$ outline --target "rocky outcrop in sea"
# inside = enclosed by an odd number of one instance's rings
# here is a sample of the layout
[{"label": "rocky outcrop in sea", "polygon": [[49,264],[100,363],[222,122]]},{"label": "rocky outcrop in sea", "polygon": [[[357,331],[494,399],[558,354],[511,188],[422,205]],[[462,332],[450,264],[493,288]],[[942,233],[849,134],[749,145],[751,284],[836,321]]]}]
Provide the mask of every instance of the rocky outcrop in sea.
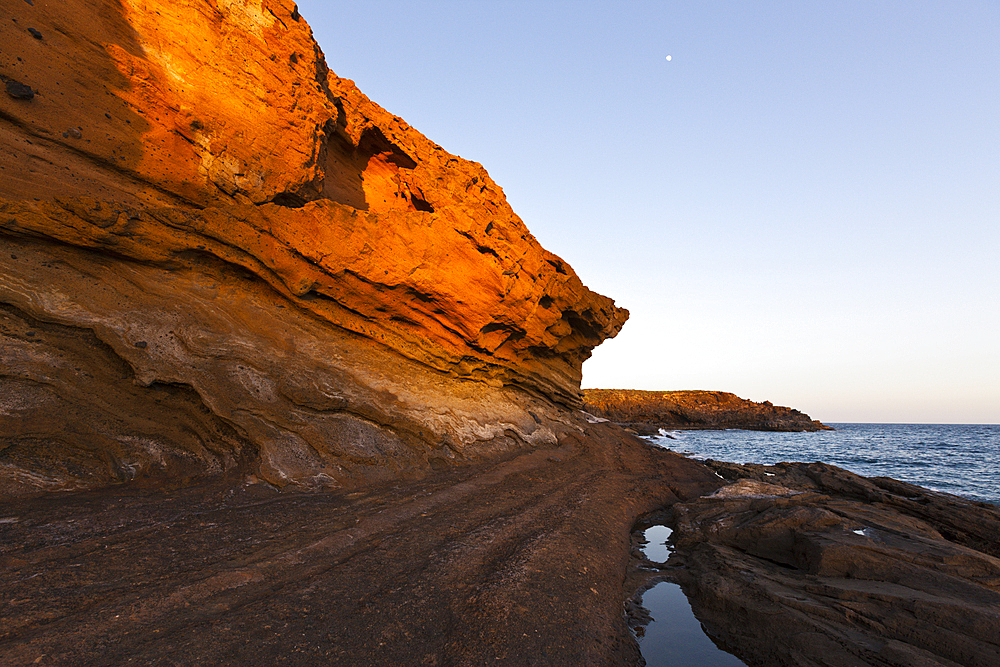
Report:
[{"label": "rocky outcrop in sea", "polygon": [[623,390],[617,389],[586,389],[584,393],[585,409],[596,416],[615,422],[641,435],[655,435],[662,429],[736,429],[793,432],[825,430],[831,428],[795,409],[774,405],[768,401],[759,403],[743,399],[729,392],[688,390],[670,391]]}]

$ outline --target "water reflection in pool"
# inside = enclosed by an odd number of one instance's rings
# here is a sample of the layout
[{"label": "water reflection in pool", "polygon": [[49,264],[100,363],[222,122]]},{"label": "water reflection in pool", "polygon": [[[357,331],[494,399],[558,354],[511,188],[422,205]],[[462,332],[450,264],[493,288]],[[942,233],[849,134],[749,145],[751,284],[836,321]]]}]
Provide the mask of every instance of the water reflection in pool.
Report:
[{"label": "water reflection in pool", "polygon": [[666,543],[673,531],[668,527],[661,525],[654,525],[644,531],[644,537],[648,544],[643,549],[645,555],[648,560],[654,563],[664,563],[668,560],[672,550]]},{"label": "water reflection in pool", "polygon": [[[718,649],[704,632],[700,623],[694,615],[685,595],[677,584],[663,582],[646,591],[642,597],[642,606],[649,611],[652,620],[637,637],[642,654],[649,667],[745,667],[745,663],[734,656]],[[673,532],[668,526],[654,525],[644,531],[643,536],[647,543],[642,551],[648,561],[658,564],[666,564],[674,550],[668,542]]]},{"label": "water reflection in pool", "polygon": [[734,656],[718,649],[704,632],[700,623],[694,615],[685,595],[677,584],[662,582],[647,591],[642,595],[642,606],[649,610],[653,620],[646,627],[643,635],[638,638],[642,655],[649,667],[746,667],[745,663]]}]

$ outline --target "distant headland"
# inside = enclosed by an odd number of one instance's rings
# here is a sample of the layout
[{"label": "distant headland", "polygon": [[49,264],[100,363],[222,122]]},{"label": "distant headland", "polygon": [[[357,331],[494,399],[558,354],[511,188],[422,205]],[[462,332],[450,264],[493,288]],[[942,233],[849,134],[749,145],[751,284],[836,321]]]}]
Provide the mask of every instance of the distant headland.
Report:
[{"label": "distant headland", "polygon": [[729,392],[693,390],[667,391],[655,391],[611,389],[583,389],[585,410],[594,415],[622,425],[641,435],[653,435],[660,429],[738,429],[768,431],[789,431],[794,432],[828,430],[832,428],[793,408],[774,405],[768,401],[760,403],[741,398]]}]

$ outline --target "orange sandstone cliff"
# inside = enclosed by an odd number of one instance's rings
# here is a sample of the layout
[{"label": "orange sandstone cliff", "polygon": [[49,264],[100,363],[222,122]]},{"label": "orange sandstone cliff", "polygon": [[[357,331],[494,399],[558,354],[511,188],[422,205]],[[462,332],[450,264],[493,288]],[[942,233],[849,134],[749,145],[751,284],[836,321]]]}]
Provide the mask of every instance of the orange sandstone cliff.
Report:
[{"label": "orange sandstone cliff", "polygon": [[329,71],[307,25],[293,3],[280,0],[202,0],[178,3],[84,0],[50,3],[10,0],[0,31],[0,379],[0,497],[128,483],[177,484],[229,472],[252,475],[278,486],[336,488],[417,475],[428,469],[555,442],[553,427],[578,420],[580,368],[594,346],[617,333],[628,313],[586,288],[567,264],[539,246],[482,166],[450,154]]}]

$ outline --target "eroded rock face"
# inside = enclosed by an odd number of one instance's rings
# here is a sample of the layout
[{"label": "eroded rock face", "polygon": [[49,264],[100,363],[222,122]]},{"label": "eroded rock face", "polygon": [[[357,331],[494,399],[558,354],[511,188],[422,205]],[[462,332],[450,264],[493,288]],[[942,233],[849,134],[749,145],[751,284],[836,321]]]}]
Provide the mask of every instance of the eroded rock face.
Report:
[{"label": "eroded rock face", "polygon": [[1000,513],[995,506],[978,503],[886,478],[865,478],[826,464],[741,465],[709,461],[720,475],[735,482],[705,497],[672,506],[676,550],[673,574],[681,582],[699,619],[735,653],[751,664],[784,665],[956,665],[979,666],[995,665],[1000,654],[1000,609]]},{"label": "eroded rock face", "polygon": [[0,28],[4,46],[0,74],[35,90],[30,102],[3,96],[0,164],[5,171],[0,196],[9,199],[61,196],[89,196],[133,203],[184,204],[230,203],[246,199],[257,203],[313,185],[321,176],[319,152],[323,144],[322,129],[335,112],[325,90],[325,67],[306,23],[298,16],[293,3],[227,0],[177,3],[130,0],[68,0],[55,6],[27,2],[7,3],[9,17]]},{"label": "eroded rock face", "polygon": [[[552,425],[565,423],[580,402],[580,368],[594,346],[618,332],[628,313],[588,289],[565,263],[539,246],[481,166],[449,154],[328,71],[309,29],[292,3],[264,0],[151,3],[72,0],[57,8],[18,2],[0,31],[4,45],[0,73],[9,91],[0,98],[0,354],[0,496],[139,480],[180,481],[232,471],[247,471],[277,485],[349,486],[416,474],[431,467],[551,443]],[[12,85],[32,88],[32,97],[9,93]]]}]

